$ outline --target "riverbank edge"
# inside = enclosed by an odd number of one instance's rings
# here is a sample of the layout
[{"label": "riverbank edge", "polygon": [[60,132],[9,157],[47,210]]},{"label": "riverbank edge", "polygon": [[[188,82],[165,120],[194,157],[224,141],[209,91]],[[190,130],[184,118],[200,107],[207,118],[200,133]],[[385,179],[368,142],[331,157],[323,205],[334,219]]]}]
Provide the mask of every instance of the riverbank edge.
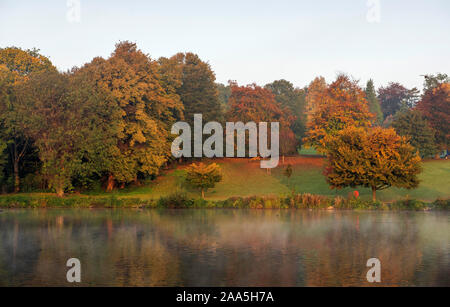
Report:
[{"label": "riverbank edge", "polygon": [[352,197],[348,198],[344,198],[339,196],[333,198],[320,195],[306,193],[281,196],[266,196],[232,197],[225,200],[209,200],[188,198],[185,193],[175,193],[156,200],[143,200],[139,198],[118,198],[114,196],[104,196],[100,197],[84,196],[68,196],[62,198],[50,195],[42,196],[34,196],[17,194],[0,196],[0,208],[168,208],[173,209],[177,208],[184,209],[220,208],[243,209],[308,209],[337,210],[450,210],[450,199],[438,199],[433,202],[429,203],[413,199],[404,199],[389,203],[381,202],[374,202]]}]

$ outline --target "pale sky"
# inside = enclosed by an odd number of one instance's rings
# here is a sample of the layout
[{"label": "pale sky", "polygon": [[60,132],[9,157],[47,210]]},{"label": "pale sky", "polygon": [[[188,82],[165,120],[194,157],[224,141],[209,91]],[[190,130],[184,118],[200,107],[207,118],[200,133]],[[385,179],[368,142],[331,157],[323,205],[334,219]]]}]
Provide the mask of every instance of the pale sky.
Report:
[{"label": "pale sky", "polygon": [[[84,64],[96,56],[108,57],[119,40],[129,40],[137,43],[138,47],[153,58],[189,51],[196,53],[204,60],[210,63],[219,82],[225,83],[231,79],[243,84],[255,82],[262,85],[277,79],[286,79],[300,87],[307,85],[315,76],[322,75],[330,82],[341,71],[361,80],[361,86],[370,78],[374,79],[376,86],[385,85],[390,81],[397,81],[408,87],[422,88],[423,74],[441,72],[450,74],[450,44],[449,40],[450,20],[450,0],[340,0],[291,1],[283,0],[238,0],[215,1],[183,0],[116,1],[112,0],[44,0],[38,1],[0,0],[0,47],[15,46],[23,48],[39,48],[61,71]],[[79,21],[76,13],[77,1],[80,5]],[[380,15],[376,14],[377,3],[380,4]]]}]

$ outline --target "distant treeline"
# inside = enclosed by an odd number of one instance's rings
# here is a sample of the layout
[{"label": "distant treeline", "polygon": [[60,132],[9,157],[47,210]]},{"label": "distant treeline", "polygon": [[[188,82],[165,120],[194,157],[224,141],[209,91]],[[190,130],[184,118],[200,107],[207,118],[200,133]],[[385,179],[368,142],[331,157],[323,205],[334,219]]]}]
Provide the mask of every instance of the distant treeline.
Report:
[{"label": "distant treeline", "polygon": [[364,89],[346,75],[338,75],[336,81],[329,84],[320,76],[306,86],[299,89],[287,80],[278,80],[262,87],[255,84],[242,86],[231,80],[227,85],[216,83],[215,75],[209,64],[192,53],[179,53],[169,58],[154,59],[137,48],[136,44],[126,41],[118,43],[110,58],[96,57],[89,63],[66,72],[59,72],[47,57],[39,53],[38,49],[24,50],[14,47],[0,48],[0,185],[2,193],[25,191],[54,191],[60,196],[68,192],[103,188],[108,191],[155,178],[162,168],[173,162],[170,146],[174,136],[169,132],[173,123],[182,120],[192,123],[194,114],[201,113],[204,121],[280,122],[280,155],[296,154],[302,144],[320,148],[325,135],[362,122],[375,126],[393,126],[399,135],[406,135],[422,157],[431,156],[448,147],[449,131],[449,77],[443,74],[425,76],[423,94],[416,89],[408,89],[398,83],[390,83],[376,91],[373,81],[369,81]]}]

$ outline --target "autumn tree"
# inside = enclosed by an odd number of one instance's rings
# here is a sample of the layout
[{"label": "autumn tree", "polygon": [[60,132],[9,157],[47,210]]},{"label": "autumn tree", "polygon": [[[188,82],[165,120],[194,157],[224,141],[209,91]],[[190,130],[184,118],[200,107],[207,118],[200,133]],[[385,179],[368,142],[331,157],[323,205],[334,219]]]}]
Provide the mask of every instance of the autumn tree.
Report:
[{"label": "autumn tree", "polygon": [[419,183],[418,175],[421,171],[421,160],[414,147],[408,143],[407,137],[398,136],[393,128],[387,129],[379,127],[366,129],[349,126],[335,135],[327,136],[326,143],[328,155],[325,173],[327,181],[332,188],[341,189],[339,188],[362,186],[371,188],[373,201],[376,201],[376,191],[391,187],[395,187],[411,189],[417,187]]},{"label": "autumn tree", "polygon": [[12,163],[14,178],[14,192],[20,191],[20,173],[21,163],[29,147],[31,146],[30,141],[23,133],[23,122],[17,111],[15,98],[13,88],[27,81],[31,73],[47,71],[56,71],[56,69],[47,57],[41,55],[37,49],[28,50],[24,50],[14,47],[0,48],[0,82],[3,88],[0,100],[0,127],[2,127],[2,138],[7,142],[10,159]]},{"label": "autumn tree", "polygon": [[155,176],[170,157],[170,127],[177,119],[181,118],[183,109],[174,84],[175,79],[163,78],[160,68],[160,64],[152,59],[137,48],[136,44],[125,41],[117,44],[115,50],[108,59],[96,58],[81,68],[79,72],[89,75],[96,83],[98,90],[105,90],[111,94],[120,110],[120,117],[115,124],[117,128],[117,142],[114,148],[111,148],[112,155],[110,164],[105,172],[107,176],[107,191],[111,191],[116,182],[123,184],[138,180],[138,176]]},{"label": "autumn tree", "polygon": [[436,135],[436,142],[440,149],[448,149],[450,142],[450,83],[443,83],[426,91],[417,106],[417,109],[421,111],[424,117],[435,131]]},{"label": "autumn tree", "polygon": [[[306,95],[305,90],[301,89],[295,88],[291,82],[281,79],[283,80],[277,80],[271,83],[266,85],[265,88],[270,90],[275,96],[276,100],[282,108],[287,109],[295,118],[292,122],[290,129],[294,134],[296,144],[298,144],[304,136],[306,124],[307,115],[306,114]],[[289,138],[291,136],[287,135],[285,136]]]},{"label": "autumn tree", "polygon": [[201,163],[198,164],[194,163],[187,168],[186,175],[186,180],[189,185],[202,191],[201,194],[203,199],[206,191],[211,188],[214,188],[216,184],[222,180],[222,176],[220,166],[215,163],[208,165]]},{"label": "autumn tree", "polygon": [[381,124],[383,121],[383,112],[382,114],[380,103],[377,97],[373,81],[371,78],[367,83],[365,90],[366,98],[368,102],[369,111],[374,115],[373,119],[375,124]]},{"label": "autumn tree", "polygon": [[328,86],[326,90],[320,96],[320,103],[317,104],[312,112],[307,125],[307,132],[304,141],[307,145],[315,147],[319,152],[326,153],[325,137],[329,135],[334,135],[345,128],[350,126],[361,127],[368,127],[373,116],[369,111],[364,91],[358,86],[357,81],[353,81],[347,75],[339,75],[336,80]]},{"label": "autumn tree", "polygon": [[110,142],[100,130],[101,124],[98,120],[108,116],[108,110],[103,103],[107,98],[94,90],[94,86],[68,74],[62,74],[55,71],[48,71],[31,74],[29,80],[16,88],[17,110],[23,120],[24,134],[27,138],[32,139],[38,151],[42,166],[42,171],[48,180],[50,187],[54,189],[58,196],[63,196],[65,191],[71,187],[72,177],[78,172],[84,172],[90,161],[98,158],[98,150],[102,151],[104,144]]},{"label": "autumn tree", "polygon": [[419,92],[416,88],[408,89],[399,83],[395,82],[391,82],[385,87],[380,87],[378,90],[378,98],[380,102],[382,111],[385,119],[386,118],[391,115],[393,115],[403,107],[409,108],[414,107],[417,102],[419,98]]},{"label": "autumn tree", "polygon": [[305,96],[306,104],[307,122],[312,121],[313,114],[315,114],[316,110],[323,100],[324,102],[324,98],[326,94],[328,86],[324,78],[325,77],[316,77],[309,85],[306,92],[306,98]]},{"label": "autumn tree", "polygon": [[290,127],[295,120],[295,116],[290,113],[288,108],[284,108],[276,101],[275,96],[270,90],[261,87],[255,84],[244,86],[239,86],[235,83],[231,83],[231,95],[229,99],[230,108],[226,115],[227,121],[238,122],[240,121],[244,123],[251,122],[259,123],[260,122],[278,122],[280,126],[280,154],[283,156],[296,151],[297,143],[295,136]]},{"label": "autumn tree", "polygon": [[422,158],[432,156],[436,153],[436,149],[434,131],[430,127],[428,121],[424,119],[422,115],[419,111],[407,109],[401,112],[397,112],[395,116],[393,121],[392,126],[400,136],[407,136],[411,145],[415,147],[419,152],[419,153]]}]

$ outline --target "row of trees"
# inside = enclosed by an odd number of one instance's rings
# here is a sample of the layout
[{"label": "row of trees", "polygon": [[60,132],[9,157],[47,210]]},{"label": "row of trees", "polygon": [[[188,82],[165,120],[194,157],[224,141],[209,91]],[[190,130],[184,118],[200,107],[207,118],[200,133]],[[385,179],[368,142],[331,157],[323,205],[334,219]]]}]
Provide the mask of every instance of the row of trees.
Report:
[{"label": "row of trees", "polygon": [[[372,189],[374,202],[376,198],[376,191],[390,187],[415,188],[419,183],[417,175],[421,172],[420,157],[433,155],[438,148],[446,149],[449,142],[449,117],[450,95],[448,79],[445,75],[427,76],[425,80],[425,91],[421,99],[414,102],[409,94],[400,100],[401,105],[389,122],[382,122],[383,115],[371,80],[370,79],[365,90],[359,87],[357,82],[344,75],[340,75],[333,83],[327,85],[323,79],[318,78],[311,84],[309,93],[314,95],[308,98],[308,116],[306,137],[304,139],[307,145],[313,146],[321,152],[327,155],[327,166],[324,174],[332,188],[364,186]],[[381,96],[386,95],[386,88],[381,88],[379,92]],[[392,94],[389,99],[391,107],[394,100]],[[399,88],[394,83],[387,88]]]},{"label": "row of trees", "polygon": [[226,85],[216,83],[214,73],[209,65],[193,53],[180,53],[168,58],[153,59],[138,49],[135,44],[126,41],[117,44],[114,52],[106,59],[98,57],[86,64],[63,73],[57,71],[48,58],[40,54],[38,50],[24,50],[12,47],[0,49],[0,182],[3,192],[27,189],[53,189],[59,196],[73,189],[90,189],[101,183],[107,191],[157,176],[162,167],[171,162],[170,144],[175,136],[169,134],[173,122],[184,120],[192,124],[193,114],[202,113],[204,121],[280,122],[280,148],[282,156],[296,153],[302,143],[314,146],[323,153],[330,153],[327,137],[335,136],[348,127],[368,129],[373,126],[392,126],[401,135],[409,136],[411,144],[424,156],[433,155],[438,148],[448,148],[448,80],[447,75],[425,76],[425,93],[419,98],[416,90],[407,90],[399,84],[392,83],[376,92],[373,82],[369,81],[365,89],[360,88],[357,82],[344,75],[339,76],[329,85],[322,77],[317,78],[306,88],[296,88],[287,80],[279,80],[261,87],[255,84],[243,86],[231,81]]}]

